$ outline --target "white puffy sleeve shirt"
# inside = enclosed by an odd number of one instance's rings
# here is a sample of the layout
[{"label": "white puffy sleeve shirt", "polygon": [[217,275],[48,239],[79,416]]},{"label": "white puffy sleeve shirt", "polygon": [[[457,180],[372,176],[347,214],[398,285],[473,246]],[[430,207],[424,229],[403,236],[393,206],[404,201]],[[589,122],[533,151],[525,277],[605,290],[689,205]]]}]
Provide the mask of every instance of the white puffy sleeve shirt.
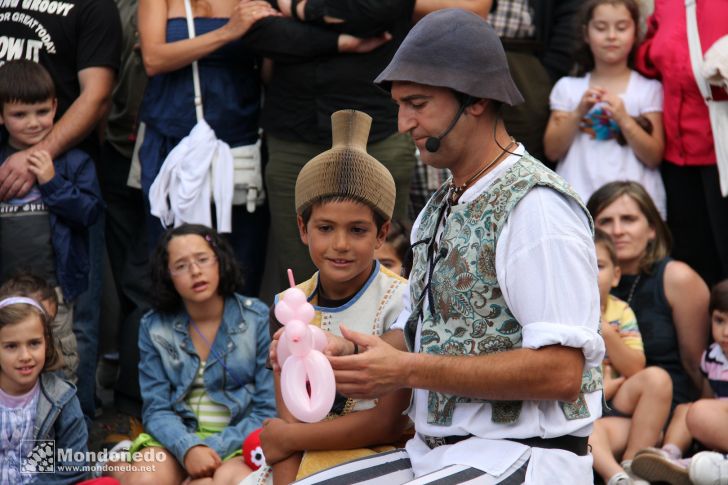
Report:
[{"label": "white puffy sleeve shirt", "polygon": [[[523,347],[535,349],[555,344],[582,349],[586,368],[600,365],[604,355],[604,343],[598,332],[600,312],[595,251],[588,220],[583,210],[572,200],[549,188],[535,186],[513,209],[500,234],[496,249],[496,266],[497,278],[507,305],[523,328]],[[469,465],[495,475],[500,474],[530,449],[518,443],[491,440],[535,437],[550,438],[564,435],[589,436],[594,420],[601,416],[601,391],[585,395],[591,415],[588,419],[567,420],[558,401],[524,401],[519,421],[511,425],[494,424],[491,420],[491,406],[486,403],[457,404],[450,427],[427,423],[427,390],[416,389],[410,415],[415,423],[417,432],[424,435],[441,436],[473,434],[476,438],[430,450],[417,436],[406,446],[418,476],[454,463]],[[591,456],[579,457],[561,450],[533,449],[526,483],[556,483],[567,477],[575,483],[591,483]],[[471,202],[518,160],[519,156],[511,155],[488,174],[479,180],[460,197],[459,204]],[[394,327],[403,329],[412,304],[407,301],[403,312]],[[414,225],[412,233],[414,239],[419,223],[419,217]],[[520,156],[525,149],[520,145],[515,153]],[[414,346],[419,350],[419,328]]]}]

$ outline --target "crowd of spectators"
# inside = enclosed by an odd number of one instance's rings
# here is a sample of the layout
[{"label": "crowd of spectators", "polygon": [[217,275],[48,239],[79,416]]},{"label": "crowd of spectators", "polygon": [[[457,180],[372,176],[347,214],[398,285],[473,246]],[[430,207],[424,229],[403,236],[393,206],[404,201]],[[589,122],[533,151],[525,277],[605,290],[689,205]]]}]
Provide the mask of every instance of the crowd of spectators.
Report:
[{"label": "crowd of spectators", "polygon": [[[222,236],[244,273],[234,290],[271,304],[274,294],[288,286],[287,267],[303,280],[317,271],[302,238],[295,205],[297,176],[306,162],[332,146],[332,112],[352,108],[372,116],[367,151],[391,172],[397,192],[391,219],[398,228],[376,258],[408,275],[407,229],[449,172],[424,164],[410,135],[398,120],[398,105],[373,80],[386,67],[413,25],[432,11],[458,7],[488,20],[503,43],[512,77],[526,102],[497,108],[509,134],[531,154],[561,175],[581,198],[597,227],[596,252],[599,269],[603,335],[608,355],[602,368],[607,406],[590,439],[596,475],[609,485],[663,480],[672,483],[701,483],[684,458],[704,450],[728,451],[725,439],[700,427],[700,421],[715,420],[720,430],[728,427],[726,409],[707,400],[725,397],[728,377],[725,280],[728,276],[728,198],[720,191],[719,168],[708,109],[696,83],[688,41],[685,2],[622,0],[223,0],[77,0],[55,1],[0,0],[0,283],[37,274],[53,288],[55,319],[50,325],[69,380],[74,382],[87,427],[97,418],[96,374],[101,327],[114,328],[119,371],[113,390],[117,411],[140,420],[143,404],[139,384],[139,329],[143,314],[153,307],[148,265],[166,228],[151,211],[150,190],[168,157],[198,123],[196,89],[200,91],[203,117],[217,138],[233,149],[249,150],[263,175],[264,190],[253,205],[231,205],[231,230]],[[728,34],[728,7],[721,0],[696,0],[696,13],[703,52]],[[119,302],[115,322],[101,320],[102,294]],[[726,89],[713,87],[714,100],[728,102]]]}]

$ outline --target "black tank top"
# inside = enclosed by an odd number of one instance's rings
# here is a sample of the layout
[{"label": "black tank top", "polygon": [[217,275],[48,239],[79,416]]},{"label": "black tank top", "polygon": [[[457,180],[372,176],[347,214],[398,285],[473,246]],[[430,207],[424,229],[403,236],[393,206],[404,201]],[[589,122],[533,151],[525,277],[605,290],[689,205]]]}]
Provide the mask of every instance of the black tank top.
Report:
[{"label": "black tank top", "polygon": [[634,311],[643,341],[647,365],[661,367],[670,374],[673,384],[673,407],[678,404],[697,400],[699,393],[681,364],[678,339],[672,315],[672,310],[664,293],[664,277],[665,269],[671,258],[667,257],[656,263],[649,273],[643,272],[639,275],[623,275],[618,286],[612,290],[612,294],[627,302]]}]

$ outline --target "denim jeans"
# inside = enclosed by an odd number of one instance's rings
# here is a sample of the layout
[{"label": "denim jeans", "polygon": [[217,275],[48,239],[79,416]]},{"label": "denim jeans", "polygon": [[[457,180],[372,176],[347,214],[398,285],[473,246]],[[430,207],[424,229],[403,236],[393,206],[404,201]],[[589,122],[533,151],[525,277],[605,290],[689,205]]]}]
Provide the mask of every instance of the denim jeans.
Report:
[{"label": "denim jeans", "polygon": [[73,329],[76,336],[79,358],[77,390],[77,395],[88,426],[95,416],[95,380],[98,348],[100,311],[103,277],[104,229],[105,221],[105,215],[103,211],[98,219],[89,229],[89,269],[88,288],[76,299]]},{"label": "denim jeans", "polygon": [[103,165],[99,167],[99,177],[104,198],[107,204],[106,219],[106,245],[119,304],[119,313],[117,347],[119,354],[119,373],[114,388],[114,405],[120,411],[135,417],[141,417],[141,397],[138,381],[139,350],[138,345],[138,328],[141,317],[149,307],[149,284],[146,233],[144,224],[140,224],[140,214],[144,214],[144,204],[141,190],[128,187],[126,183],[130,165],[130,159],[126,157],[107,141],[102,148]]}]

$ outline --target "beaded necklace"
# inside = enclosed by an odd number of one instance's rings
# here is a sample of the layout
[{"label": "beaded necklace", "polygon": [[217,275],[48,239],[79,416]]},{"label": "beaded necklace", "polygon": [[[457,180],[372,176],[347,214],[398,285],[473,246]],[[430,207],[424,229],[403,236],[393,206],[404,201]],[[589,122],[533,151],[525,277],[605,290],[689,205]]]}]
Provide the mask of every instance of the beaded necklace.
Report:
[{"label": "beaded necklace", "polygon": [[448,197],[451,204],[456,204],[458,199],[464,192],[470,186],[492,166],[502,158],[505,153],[509,153],[511,147],[517,143],[512,137],[511,142],[507,147],[503,148],[499,154],[491,161],[483,166],[464,183],[461,185],[456,185],[451,181],[448,188],[449,192]]}]

